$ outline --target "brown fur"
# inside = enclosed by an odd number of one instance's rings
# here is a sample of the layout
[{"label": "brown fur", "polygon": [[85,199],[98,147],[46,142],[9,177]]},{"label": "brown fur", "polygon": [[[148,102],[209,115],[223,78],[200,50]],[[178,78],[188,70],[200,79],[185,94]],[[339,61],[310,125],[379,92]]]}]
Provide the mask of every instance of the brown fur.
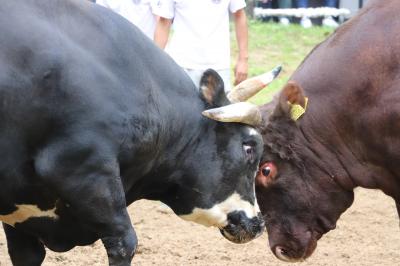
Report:
[{"label": "brown fur", "polygon": [[[380,189],[400,203],[400,100],[400,6],[400,2],[396,0],[382,1],[370,0],[367,6],[358,15],[342,26],[331,36],[312,51],[298,68],[282,91],[278,102],[274,102],[274,112],[264,112],[264,121],[268,121],[262,129],[265,145],[264,155],[261,163],[272,162],[277,165],[278,173],[275,180],[266,186],[257,186],[257,195],[261,209],[266,218],[271,248],[284,247],[288,255],[295,259],[303,259],[311,255],[317,240],[325,233],[334,228],[337,220],[353,202],[353,189],[357,186]],[[290,107],[287,102],[303,104],[304,95],[309,98],[308,106],[305,114],[296,122],[291,120],[289,115]],[[261,107],[262,110],[271,110],[271,104]]]}]

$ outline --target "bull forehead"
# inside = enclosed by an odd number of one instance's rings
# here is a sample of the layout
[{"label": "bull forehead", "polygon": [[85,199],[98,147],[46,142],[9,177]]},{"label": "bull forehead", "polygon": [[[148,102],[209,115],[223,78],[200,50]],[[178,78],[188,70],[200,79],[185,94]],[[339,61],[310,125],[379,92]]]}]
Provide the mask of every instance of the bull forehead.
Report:
[{"label": "bull forehead", "polygon": [[4,215],[0,215],[0,221],[12,226],[15,226],[16,223],[22,223],[31,218],[47,218],[58,219],[59,216],[55,213],[56,209],[56,206],[52,209],[48,210],[41,210],[38,206],[34,205],[24,204],[18,204],[14,206],[18,209],[9,214]]},{"label": "bull forehead", "polygon": [[180,215],[179,217],[187,221],[190,221],[207,226],[213,226],[217,227],[222,228],[228,224],[228,214],[232,212],[239,211],[243,211],[249,219],[256,217],[260,211],[256,199],[254,205],[247,201],[242,199],[240,195],[236,191],[224,201],[219,203],[208,209],[196,208],[193,209],[192,213],[185,215]]}]

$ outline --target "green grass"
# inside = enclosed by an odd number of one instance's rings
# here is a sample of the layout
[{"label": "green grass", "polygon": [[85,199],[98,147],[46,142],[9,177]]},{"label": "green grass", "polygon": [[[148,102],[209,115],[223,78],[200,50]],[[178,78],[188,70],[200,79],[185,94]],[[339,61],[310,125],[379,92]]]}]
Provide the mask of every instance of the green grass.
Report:
[{"label": "green grass", "polygon": [[[312,49],[317,44],[324,40],[327,36],[331,34],[333,30],[329,28],[316,26],[308,29],[305,29],[298,25],[282,26],[277,23],[268,23],[252,20],[248,20],[249,30],[249,77],[264,73],[279,65],[283,65],[283,70],[280,75],[269,87],[253,97],[250,101],[257,104],[261,104],[269,101],[272,97],[286,82],[305,57]],[[235,64],[237,56],[237,44],[235,38],[234,28],[232,28],[232,64]]]}]

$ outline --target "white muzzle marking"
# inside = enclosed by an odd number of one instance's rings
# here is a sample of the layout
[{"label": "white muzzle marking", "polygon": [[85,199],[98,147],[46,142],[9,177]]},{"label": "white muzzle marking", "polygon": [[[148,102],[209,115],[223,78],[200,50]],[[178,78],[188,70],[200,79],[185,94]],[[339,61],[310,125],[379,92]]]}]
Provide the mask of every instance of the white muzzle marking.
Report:
[{"label": "white muzzle marking", "polygon": [[21,223],[29,219],[30,218],[39,218],[43,217],[44,218],[48,218],[57,219],[59,216],[55,213],[56,207],[52,209],[48,210],[42,210],[35,205],[22,204],[20,205],[15,205],[17,209],[13,212],[9,214],[5,215],[0,215],[0,221],[4,222],[5,223],[14,227],[16,223]]},{"label": "white muzzle marking", "polygon": [[187,221],[191,221],[207,226],[214,226],[220,228],[225,227],[228,223],[228,214],[235,211],[243,211],[249,219],[256,217],[260,211],[257,202],[256,202],[254,206],[250,204],[250,202],[243,200],[238,193],[235,192],[229,197],[224,201],[215,205],[211,209],[194,208],[191,214],[183,215],[178,216]]}]

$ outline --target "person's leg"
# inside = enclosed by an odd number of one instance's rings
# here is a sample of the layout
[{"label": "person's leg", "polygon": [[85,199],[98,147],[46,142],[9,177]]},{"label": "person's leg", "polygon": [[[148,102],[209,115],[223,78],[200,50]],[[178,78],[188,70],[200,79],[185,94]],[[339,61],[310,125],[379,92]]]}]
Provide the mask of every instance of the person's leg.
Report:
[{"label": "person's leg", "polygon": [[[264,9],[268,9],[272,8],[272,1],[269,1],[263,0],[261,1],[256,1],[257,5],[256,3],[257,7],[259,7]],[[265,22],[269,20],[272,17],[267,16],[263,16],[262,15],[261,20]]]},{"label": "person's leg", "polygon": [[297,0],[297,7],[300,8],[307,8],[308,6],[308,0]]},{"label": "person's leg", "polygon": [[[335,28],[339,26],[339,25],[334,19],[332,16],[327,16],[323,19],[322,24],[322,25]],[[325,0],[325,6],[328,7],[332,8],[336,8],[337,4],[337,0]]]},{"label": "person's leg", "polygon": [[[304,16],[300,21],[301,26],[304,28],[308,28],[312,27],[312,21],[306,16]],[[300,8],[308,8],[308,0],[297,0],[297,7]]]},{"label": "person's leg", "polygon": [[337,6],[337,0],[325,0],[325,6],[327,7],[331,7],[336,8]]},{"label": "person's leg", "polygon": [[278,7],[281,8],[290,8],[292,7],[291,0],[278,0]]},{"label": "person's leg", "polygon": [[[291,0],[278,0],[278,7],[283,9],[286,8],[291,8],[292,4],[291,6]],[[279,18],[280,23],[283,25],[289,25],[290,23],[290,21],[288,17],[284,16],[283,16]]]},{"label": "person's leg", "polygon": [[258,4],[259,7],[264,8],[272,8],[272,1],[259,1]]}]

